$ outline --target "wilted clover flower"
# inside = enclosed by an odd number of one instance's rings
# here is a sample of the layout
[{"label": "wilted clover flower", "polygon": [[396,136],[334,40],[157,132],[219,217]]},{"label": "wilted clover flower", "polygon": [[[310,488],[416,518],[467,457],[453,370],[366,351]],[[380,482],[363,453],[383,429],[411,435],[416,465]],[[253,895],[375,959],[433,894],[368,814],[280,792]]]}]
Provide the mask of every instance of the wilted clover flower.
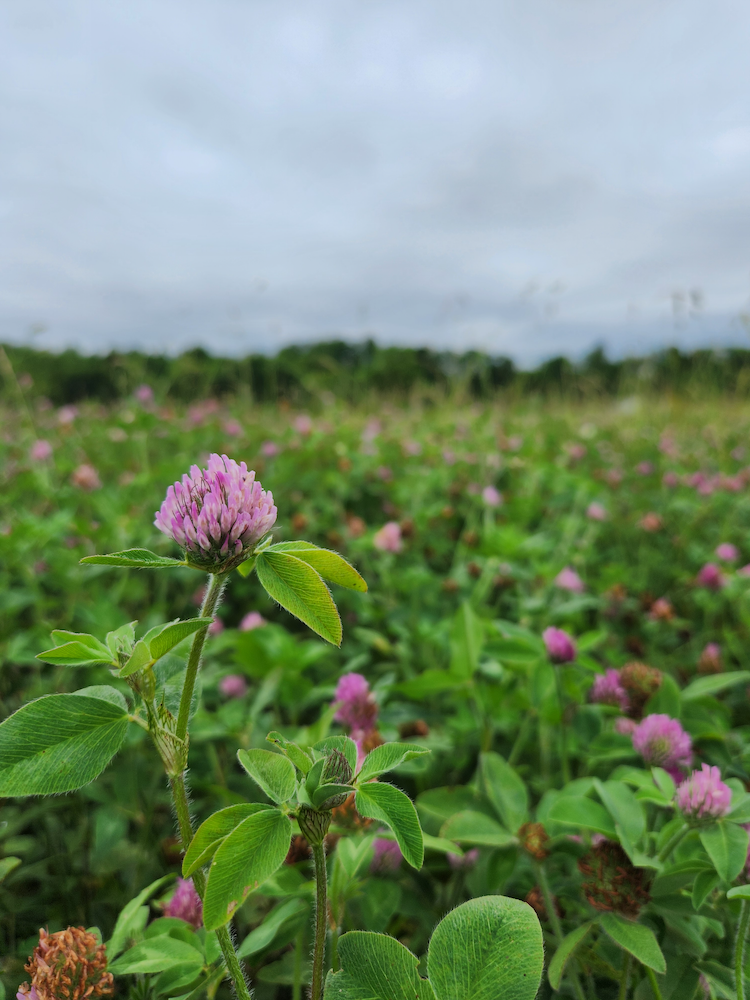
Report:
[{"label": "wilted clover flower", "polygon": [[593,703],[605,704],[620,708],[623,712],[627,711],[629,704],[628,694],[621,682],[619,671],[609,668],[603,674],[596,677],[590,691],[590,697]]},{"label": "wilted clover flower", "polygon": [[722,781],[719,768],[703,763],[700,771],[696,770],[677,788],[675,799],[678,808],[689,821],[697,822],[717,819],[727,814],[731,807],[731,789]]},{"label": "wilted clover flower", "polygon": [[239,464],[225,455],[211,454],[206,470],[195,466],[170,488],[154,522],[157,528],[185,549],[190,561],[206,569],[228,569],[249,548],[255,545],[271,528],[276,521],[277,511],[271,491],[265,491],[244,462]]},{"label": "wilted clover flower", "polygon": [[542,637],[549,657],[554,663],[563,663],[570,662],[576,658],[576,646],[574,640],[563,630],[553,627],[549,627],[544,630]]},{"label": "wilted clover flower", "polygon": [[164,908],[164,916],[178,918],[197,928],[201,927],[203,923],[202,903],[194,887],[192,879],[186,879],[178,878],[176,889],[171,899]]},{"label": "wilted clover flower", "polygon": [[608,840],[603,840],[591,849],[577,864],[584,878],[582,890],[589,903],[597,910],[618,912],[627,917],[636,918],[641,907],[650,900],[647,885],[648,876],[645,869],[634,867],[622,847],[618,844]]},{"label": "wilted clover flower", "polygon": [[113,975],[108,972],[105,946],[99,942],[95,935],[80,927],[71,927],[49,935],[45,929],[40,930],[39,943],[24,968],[31,977],[31,984],[25,983],[20,986],[17,995],[18,1000],[81,1000],[85,998],[106,996],[113,993]]},{"label": "wilted clover flower", "polygon": [[647,765],[661,767],[679,780],[682,776],[682,772],[689,767],[692,761],[692,741],[690,735],[684,731],[679,721],[664,714],[647,715],[632,733],[633,747],[644,759]]},{"label": "wilted clover flower", "polygon": [[649,698],[660,688],[663,676],[661,671],[646,664],[637,661],[626,664],[619,670],[620,682],[628,694],[629,702],[628,714],[636,718],[640,717]]}]

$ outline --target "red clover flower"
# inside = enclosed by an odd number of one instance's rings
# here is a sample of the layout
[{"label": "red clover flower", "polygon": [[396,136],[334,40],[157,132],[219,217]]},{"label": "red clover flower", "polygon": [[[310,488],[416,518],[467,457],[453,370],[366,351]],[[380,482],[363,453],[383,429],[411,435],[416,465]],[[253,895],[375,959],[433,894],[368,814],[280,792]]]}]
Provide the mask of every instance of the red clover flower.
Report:
[{"label": "red clover flower", "polygon": [[593,703],[611,705],[617,707],[624,712],[629,709],[629,698],[627,692],[621,683],[619,671],[609,667],[605,673],[597,676],[590,690],[590,697]]},{"label": "red clover flower", "polygon": [[718,819],[730,812],[732,794],[731,789],[722,781],[719,768],[703,763],[700,771],[696,770],[677,788],[675,799],[678,808],[686,819],[695,822]]},{"label": "red clover flower", "polygon": [[542,637],[549,657],[552,662],[560,664],[573,661],[576,656],[576,646],[574,640],[563,630],[553,627],[549,627],[543,631]]},{"label": "red clover flower", "polygon": [[258,543],[276,522],[277,512],[271,491],[265,491],[244,462],[239,464],[225,455],[211,454],[205,470],[193,464],[189,474],[170,487],[154,522],[157,528],[184,548],[190,561],[206,569],[224,570],[248,549]]},{"label": "red clover flower", "polygon": [[648,766],[656,766],[664,768],[674,778],[681,779],[683,770],[688,769],[692,761],[692,741],[690,735],[684,731],[679,721],[664,714],[652,714],[645,717],[632,733],[633,748],[641,755]]},{"label": "red clover flower", "polygon": [[186,879],[178,878],[176,889],[171,899],[164,908],[164,916],[182,919],[196,928],[202,927],[203,922],[202,903],[194,887],[192,879]]}]

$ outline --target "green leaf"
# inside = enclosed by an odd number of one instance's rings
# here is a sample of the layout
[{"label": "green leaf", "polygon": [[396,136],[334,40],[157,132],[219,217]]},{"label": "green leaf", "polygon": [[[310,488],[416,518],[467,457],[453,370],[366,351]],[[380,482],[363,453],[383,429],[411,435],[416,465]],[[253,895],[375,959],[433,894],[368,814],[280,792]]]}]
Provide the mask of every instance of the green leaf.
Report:
[{"label": "green leaf", "polygon": [[307,753],[303,750],[295,743],[286,739],[277,732],[273,731],[267,735],[266,740],[279,748],[305,776],[311,768],[313,762]]},{"label": "green leaf", "polygon": [[692,892],[692,905],[695,910],[700,910],[709,894],[717,887],[721,880],[718,874],[713,870],[698,873],[695,879]]},{"label": "green leaf", "polygon": [[528,818],[528,793],[525,785],[512,766],[507,763],[502,756],[494,752],[480,754],[479,770],[483,791],[506,828],[515,832]]},{"label": "green leaf", "polygon": [[118,916],[112,936],[105,946],[109,962],[120,953],[132,937],[141,932],[148,918],[148,908],[144,904],[161,886],[173,879],[175,875],[169,874],[154,881],[127,903]]},{"label": "green leaf", "polygon": [[407,795],[392,785],[386,783],[370,782],[357,790],[355,800],[356,809],[362,817],[375,819],[387,824],[395,834],[404,857],[410,865],[416,869],[420,869],[423,862],[424,848],[421,828],[414,805]]},{"label": "green leaf", "polygon": [[50,664],[65,666],[91,666],[99,664],[108,664],[113,662],[112,653],[105,647],[94,648],[90,645],[79,641],[71,641],[37,654],[37,658]]},{"label": "green leaf", "polygon": [[434,1000],[434,995],[429,982],[420,978],[417,972],[419,961],[407,948],[394,938],[381,934],[365,931],[353,931],[341,936],[338,945],[338,954],[342,969],[338,972],[329,972],[325,985],[324,1000]]},{"label": "green leaf", "polygon": [[451,649],[450,673],[455,676],[463,678],[470,678],[477,668],[485,636],[485,622],[476,615],[468,601],[464,601],[454,617],[450,643]]},{"label": "green leaf", "polygon": [[738,898],[743,899],[750,899],[750,885],[741,885],[729,889],[726,894],[728,899]]},{"label": "green leaf", "polygon": [[204,925],[207,930],[214,930],[227,922],[244,899],[281,866],[289,850],[292,830],[291,821],[276,809],[265,809],[250,816],[237,826],[222,842],[214,857],[209,871],[204,901]]},{"label": "green leaf", "polygon": [[340,646],[342,638],[341,622],[337,609],[325,584],[317,572],[304,561],[286,553],[265,551],[257,557],[256,572],[261,585],[274,600],[327,641],[336,646]]},{"label": "green leaf", "polygon": [[53,630],[50,635],[57,646],[73,642],[78,642],[96,652],[109,657],[111,659],[109,648],[94,636],[87,633],[78,633],[65,630]]},{"label": "green leaf", "polygon": [[737,1000],[737,994],[734,970],[728,968],[715,961],[705,961],[698,964],[698,968],[714,992],[715,997],[724,1000]]},{"label": "green leaf", "polygon": [[343,753],[354,775],[357,767],[357,744],[348,736],[337,735],[327,737],[315,743],[312,748],[313,750],[326,755],[332,750],[337,750]]},{"label": "green leaf", "polygon": [[110,703],[127,712],[127,702],[124,696],[120,691],[109,685],[93,685],[78,690],[70,694],[79,697],[81,696],[101,699]]},{"label": "green leaf", "polygon": [[453,910],[438,924],[430,940],[427,964],[428,976],[437,1000],[534,1000],[540,985],[544,959],[542,933],[538,918],[530,906],[522,901],[495,895],[472,899]]},{"label": "green leaf", "polygon": [[211,625],[213,619],[208,617],[196,618],[172,622],[162,627],[154,634],[155,630],[150,630],[144,638],[149,647],[151,655],[154,660],[158,660],[186,638],[198,631]]},{"label": "green leaf", "polygon": [[82,557],[80,563],[85,564],[105,565],[131,568],[170,568],[187,565],[184,561],[158,555],[146,549],[134,548],[115,553]]},{"label": "green leaf", "polygon": [[712,861],[717,872],[724,881],[731,882],[737,877],[745,864],[747,856],[750,837],[747,831],[737,824],[725,821],[719,821],[699,831],[700,840]]},{"label": "green leaf", "polygon": [[47,795],[75,790],[87,784],[99,775],[122,745],[128,725],[127,714],[122,708],[100,698],[70,694],[46,695],[27,704],[0,724],[0,797]]},{"label": "green leaf", "polygon": [[284,755],[262,749],[238,750],[237,756],[241,765],[250,776],[273,801],[279,804],[288,800],[294,793],[296,786],[296,771],[291,761]]},{"label": "green leaf", "polygon": [[700,677],[694,680],[682,691],[682,701],[688,701],[707,696],[716,694],[730,687],[743,683],[747,683],[750,679],[750,671],[736,671]]},{"label": "green leaf", "polygon": [[10,856],[0,859],[0,883],[2,883],[7,876],[19,866],[22,863],[21,858]]},{"label": "green leaf", "polygon": [[366,582],[356,570],[337,552],[317,547],[311,543],[303,541],[292,541],[274,544],[264,552],[282,552],[291,553],[297,558],[302,560],[314,568],[323,579],[351,590],[366,592],[368,588]]},{"label": "green leaf", "polygon": [[582,796],[570,795],[562,795],[552,806],[549,812],[549,819],[562,824],[578,828],[592,829],[603,834],[610,839],[616,839],[615,827],[607,810],[597,802]]},{"label": "green leaf", "polygon": [[[690,954],[681,954],[677,955],[670,953],[667,957],[667,970],[665,975],[657,975],[657,982],[662,1000],[696,1000],[703,992],[696,993],[696,988],[698,984],[699,972],[694,966],[694,956]],[[633,995],[633,1000],[656,1000],[650,984],[647,979],[643,979]]]},{"label": "green leaf", "polygon": [[653,931],[645,925],[639,924],[614,913],[605,913],[599,916],[598,922],[607,935],[618,945],[637,959],[642,964],[662,974],[666,971],[666,962]]},{"label": "green leaf", "polygon": [[442,839],[453,840],[462,844],[495,847],[506,847],[517,843],[516,837],[504,828],[493,818],[484,814],[470,810],[466,810],[457,813],[448,819],[439,832]]},{"label": "green leaf", "polygon": [[567,962],[587,935],[593,925],[591,921],[578,927],[563,938],[556,950],[548,969],[548,976],[550,984],[554,990],[558,991]]},{"label": "green leaf", "polygon": [[224,839],[242,822],[248,817],[271,807],[260,803],[241,803],[219,810],[208,818],[197,830],[183,859],[182,869],[183,877],[187,878],[211,859]]},{"label": "green leaf", "polygon": [[274,908],[258,927],[254,928],[247,936],[236,951],[238,958],[245,958],[259,953],[272,944],[277,934],[286,924],[303,916],[307,916],[309,905],[305,900],[296,897],[287,900]]},{"label": "green leaf", "polygon": [[142,941],[127,951],[118,959],[108,967],[115,975],[141,973],[156,973],[176,968],[185,969],[194,969],[196,976],[205,963],[202,953],[186,942],[167,935],[162,935]]},{"label": "green leaf", "polygon": [[367,756],[357,777],[360,782],[365,782],[382,774],[392,771],[404,762],[429,753],[429,749],[416,745],[405,743],[394,743],[383,744],[370,752]]},{"label": "green leaf", "polygon": [[362,837],[342,837],[336,844],[336,857],[348,878],[353,879],[362,866],[371,855],[374,834]]},{"label": "green leaf", "polygon": [[594,783],[597,793],[616,824],[620,826],[629,842],[634,845],[638,843],[645,832],[646,826],[646,818],[643,808],[631,790],[623,782],[610,780],[605,782],[594,779]]},{"label": "green leaf", "polygon": [[130,656],[117,675],[123,677],[127,677],[148,666],[153,665],[154,660],[148,646],[143,640],[139,640],[135,645]]}]

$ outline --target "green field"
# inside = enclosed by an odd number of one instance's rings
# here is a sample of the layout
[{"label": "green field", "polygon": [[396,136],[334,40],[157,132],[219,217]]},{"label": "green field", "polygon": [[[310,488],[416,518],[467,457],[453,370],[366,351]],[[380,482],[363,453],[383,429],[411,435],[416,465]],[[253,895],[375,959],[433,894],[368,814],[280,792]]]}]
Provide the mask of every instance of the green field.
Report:
[{"label": "green field", "polygon": [[[435,924],[453,905],[495,893],[530,901],[541,919],[549,962],[564,936],[591,923],[560,980],[563,997],[652,997],[646,966],[656,970],[662,996],[691,1000],[701,972],[714,997],[732,996],[739,900],[727,901],[726,889],[745,882],[750,773],[749,639],[750,564],[750,410],[744,402],[637,397],[584,403],[469,400],[354,406],[319,397],[305,411],[230,396],[184,404],[158,397],[58,408],[12,391],[0,405],[0,721],[38,697],[106,683],[132,699],[131,688],[106,667],[53,666],[38,660],[55,628],[103,636],[134,620],[139,634],[160,622],[195,617],[206,578],[192,569],[143,570],[79,564],[81,557],[139,547],[179,558],[179,549],[152,525],[168,485],[213,452],[248,462],[279,507],[273,541],[304,539],[342,553],[368,582],[367,594],[332,587],[344,627],[341,648],[326,643],[269,598],[255,577],[233,573],[206,651],[191,730],[189,783],[195,821],[232,804],[265,799],[236,761],[237,748],[261,748],[272,729],[306,747],[327,735],[345,732],[331,708],[340,676],[353,672],[366,677],[378,707],[373,740],[409,740],[432,751],[402,765],[387,778],[415,800],[426,840],[425,865],[418,871],[364,840],[381,829],[348,810],[334,816],[334,833],[363,845],[363,863],[352,873],[337,859],[341,842],[329,844],[333,937],[355,928],[389,933],[422,957]],[[124,905],[157,879],[181,869],[168,783],[147,733],[132,725],[117,756],[99,778],[71,794],[0,800],[0,953],[7,996],[14,994],[41,927],[97,926],[107,942]],[[661,672],[630,717],[669,715],[692,737],[692,766],[716,765],[735,796],[728,819],[692,829],[664,855],[681,823],[667,772],[652,775],[629,735],[614,728],[621,709],[590,700],[595,677],[637,661]],[[311,939],[311,864],[302,846],[277,873],[249,894],[233,919],[258,1000],[298,997],[308,974]],[[154,972],[116,976],[118,997],[188,996]],[[541,637],[551,625],[574,637],[578,653],[569,663],[552,664]],[[167,700],[174,699],[186,643],[171,653],[174,669],[158,676]],[[150,923],[174,889],[168,880],[150,897]],[[524,826],[532,820],[544,826],[543,850]],[[239,629],[252,610],[266,621],[259,628]],[[157,924],[177,941],[193,931]],[[205,989],[229,997],[229,987],[215,979]],[[582,582],[564,589],[566,567]],[[539,996],[554,995],[546,971]],[[622,853],[600,851],[602,836]]]}]

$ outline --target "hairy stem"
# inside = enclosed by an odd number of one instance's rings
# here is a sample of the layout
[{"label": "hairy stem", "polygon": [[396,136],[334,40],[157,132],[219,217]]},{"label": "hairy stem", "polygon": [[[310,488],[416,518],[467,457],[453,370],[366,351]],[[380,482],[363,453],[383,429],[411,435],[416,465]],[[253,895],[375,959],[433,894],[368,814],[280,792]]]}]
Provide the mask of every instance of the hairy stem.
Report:
[{"label": "hairy stem", "polygon": [[742,903],[735,947],[735,971],[736,989],[738,1000],[744,1000],[745,996],[744,975],[744,963],[745,947],[749,921],[750,923],[750,904],[747,899],[743,899]]},{"label": "hairy stem", "polygon": [[682,840],[689,830],[688,824],[684,824],[669,840],[659,854],[657,860],[661,862],[665,861],[676,847]]},{"label": "hairy stem", "polygon": [[324,844],[320,843],[312,847],[315,866],[316,890],[316,904],[315,929],[311,993],[310,1000],[320,1000],[322,994],[323,980],[323,969],[325,952],[327,921],[327,880],[325,850]]},{"label": "hairy stem", "polygon": [[[177,739],[184,740],[187,734],[191,702],[203,650],[208,630],[208,625],[195,633],[188,659],[185,680],[181,696],[176,731]],[[211,574],[209,580],[200,610],[200,617],[213,617],[223,592],[226,580],[222,574]]]}]

